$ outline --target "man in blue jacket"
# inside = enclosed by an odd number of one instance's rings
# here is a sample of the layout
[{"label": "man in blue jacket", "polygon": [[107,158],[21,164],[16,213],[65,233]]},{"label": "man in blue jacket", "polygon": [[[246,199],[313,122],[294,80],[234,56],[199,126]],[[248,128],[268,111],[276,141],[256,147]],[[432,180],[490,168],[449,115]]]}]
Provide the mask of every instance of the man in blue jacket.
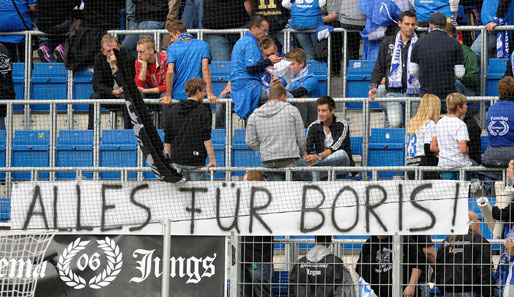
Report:
[{"label": "man in blue jacket", "polygon": [[274,54],[265,60],[259,46],[259,41],[263,38],[268,35],[269,25],[265,18],[257,14],[250,20],[249,29],[242,38],[238,40],[234,47],[232,52],[230,80],[232,85],[232,96],[234,103],[234,109],[240,118],[244,118],[248,116],[257,108],[261,93],[262,84],[260,78],[260,74],[264,72],[266,68],[282,60]]}]

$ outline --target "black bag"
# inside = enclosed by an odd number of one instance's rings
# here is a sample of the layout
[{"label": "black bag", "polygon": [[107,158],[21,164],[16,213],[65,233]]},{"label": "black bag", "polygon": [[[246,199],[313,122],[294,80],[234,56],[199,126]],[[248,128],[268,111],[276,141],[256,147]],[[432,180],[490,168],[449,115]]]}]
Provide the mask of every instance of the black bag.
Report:
[{"label": "black bag", "polygon": [[327,62],[328,54],[328,39],[322,39],[324,40],[320,41],[318,45],[316,46],[314,55],[314,59],[321,62]]},{"label": "black bag", "polygon": [[101,46],[100,43],[102,38],[106,33],[106,31],[100,29],[87,27],[83,26],[81,20],[76,20],[70,27],[70,29],[66,36],[64,55],[64,63],[67,70],[75,70],[78,66],[85,65],[89,65],[94,63],[94,58]]}]

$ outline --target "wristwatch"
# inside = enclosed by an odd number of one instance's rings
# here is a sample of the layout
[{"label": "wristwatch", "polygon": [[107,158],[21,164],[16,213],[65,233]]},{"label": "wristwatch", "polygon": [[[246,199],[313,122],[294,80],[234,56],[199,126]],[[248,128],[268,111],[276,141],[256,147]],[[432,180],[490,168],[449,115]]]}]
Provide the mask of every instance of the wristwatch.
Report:
[{"label": "wristwatch", "polygon": [[322,160],[322,158],[320,154],[317,154],[318,160]]},{"label": "wristwatch", "polygon": [[116,70],[118,68],[117,65],[113,65],[109,67],[113,70]]}]

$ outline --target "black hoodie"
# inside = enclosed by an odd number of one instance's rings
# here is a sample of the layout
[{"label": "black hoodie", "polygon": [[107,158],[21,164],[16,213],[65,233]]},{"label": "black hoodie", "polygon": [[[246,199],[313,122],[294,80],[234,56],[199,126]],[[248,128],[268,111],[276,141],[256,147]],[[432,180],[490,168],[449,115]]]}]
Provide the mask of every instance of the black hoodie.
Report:
[{"label": "black hoodie", "polygon": [[183,100],[177,104],[173,105],[168,114],[165,126],[165,143],[171,144],[171,158],[173,162],[181,165],[194,166],[204,166],[207,157],[207,153],[204,142],[211,139],[212,116],[209,107],[206,105],[194,100]]}]

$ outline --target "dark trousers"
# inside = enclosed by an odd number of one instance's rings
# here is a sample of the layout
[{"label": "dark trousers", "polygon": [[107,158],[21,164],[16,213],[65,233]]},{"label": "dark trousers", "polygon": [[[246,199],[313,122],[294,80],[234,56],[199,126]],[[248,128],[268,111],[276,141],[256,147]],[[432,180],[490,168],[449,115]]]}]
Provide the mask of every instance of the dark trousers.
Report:
[{"label": "dark trousers", "polygon": [[[113,112],[119,111],[121,110],[123,115],[124,123],[124,129],[132,129],[133,126],[129,115],[127,110],[126,105],[121,105],[113,104],[105,105],[101,105]],[[94,128],[94,105],[89,105],[89,110],[88,129],[91,130]],[[98,93],[93,93],[90,97],[90,99],[124,99],[124,96],[122,95],[118,98],[112,96],[108,98],[104,98]],[[98,116],[100,119],[100,114]]]}]

